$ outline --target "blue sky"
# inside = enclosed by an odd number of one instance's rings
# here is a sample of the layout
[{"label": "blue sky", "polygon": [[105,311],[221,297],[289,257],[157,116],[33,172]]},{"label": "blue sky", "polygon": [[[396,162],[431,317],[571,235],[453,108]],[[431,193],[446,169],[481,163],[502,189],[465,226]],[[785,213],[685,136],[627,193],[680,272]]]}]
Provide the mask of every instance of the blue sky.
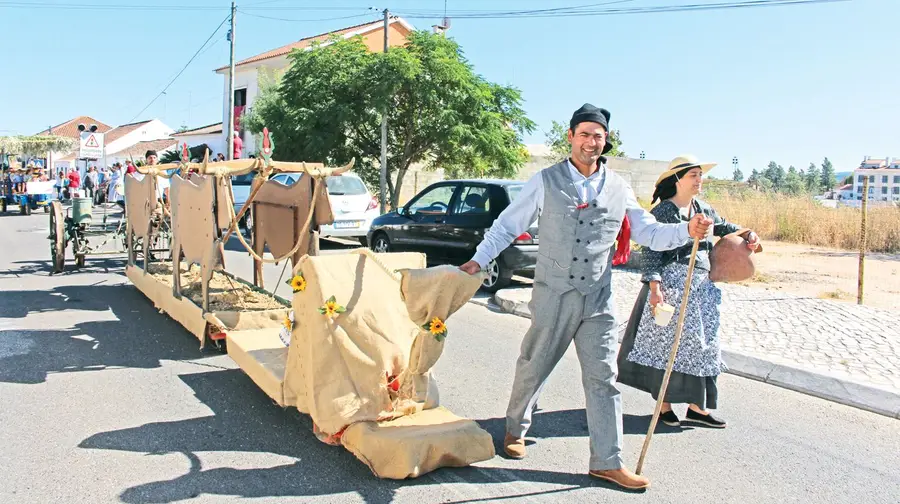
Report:
[{"label": "blue sky", "polygon": [[[772,160],[801,169],[828,156],[839,172],[853,169],[864,156],[900,156],[900,41],[896,20],[900,18],[900,0],[854,0],[843,3],[657,14],[527,19],[453,19],[449,35],[458,41],[476,70],[488,79],[521,88],[528,114],[540,127],[525,142],[541,143],[552,119],[564,121],[585,101],[610,109],[613,128],[621,129],[625,152],[635,157],[643,150],[648,158],[667,160],[685,151],[721,164],[712,175],[730,176],[733,155],[746,175]],[[0,45],[4,50],[0,134],[29,134],[85,113],[112,125],[129,122],[156,96],[227,15],[228,0],[67,0],[5,2],[0,0]],[[407,9],[444,9],[444,0],[361,0],[247,0],[237,5],[253,14],[284,19],[321,20],[298,22],[237,15],[237,55],[239,59],[315,34],[378,18],[365,10],[372,5],[402,14]],[[224,28],[164,95],[137,118],[160,118],[171,126],[199,126],[221,120],[223,78],[212,70],[227,63],[228,49]],[[465,9],[533,9],[589,4],[590,0],[447,0],[449,12]],[[702,3],[712,0],[635,0],[618,2],[617,7]],[[135,10],[150,5],[221,7],[221,10]],[[37,8],[46,3],[103,5],[106,9]],[[440,19],[409,19],[418,28],[427,29]],[[31,8],[10,8],[8,4],[32,4]],[[360,15],[351,19],[322,19]]]}]

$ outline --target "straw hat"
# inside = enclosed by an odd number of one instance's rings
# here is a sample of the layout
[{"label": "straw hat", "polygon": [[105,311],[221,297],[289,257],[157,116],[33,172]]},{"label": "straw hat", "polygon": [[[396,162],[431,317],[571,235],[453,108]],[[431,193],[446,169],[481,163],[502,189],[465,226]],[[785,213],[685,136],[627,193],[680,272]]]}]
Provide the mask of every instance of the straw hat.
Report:
[{"label": "straw hat", "polygon": [[669,164],[667,170],[660,175],[655,184],[657,186],[665,179],[684,169],[697,167],[701,168],[704,175],[717,165],[717,163],[701,163],[695,156],[688,154],[675,157]]}]

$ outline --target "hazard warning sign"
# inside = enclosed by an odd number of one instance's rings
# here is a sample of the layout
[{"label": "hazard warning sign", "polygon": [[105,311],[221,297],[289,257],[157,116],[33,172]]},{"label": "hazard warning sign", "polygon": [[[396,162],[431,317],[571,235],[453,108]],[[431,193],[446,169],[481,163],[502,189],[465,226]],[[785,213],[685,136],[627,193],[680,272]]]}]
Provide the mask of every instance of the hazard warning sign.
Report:
[{"label": "hazard warning sign", "polygon": [[104,134],[95,132],[81,132],[80,139],[80,143],[79,158],[86,159],[98,159],[103,156]]}]

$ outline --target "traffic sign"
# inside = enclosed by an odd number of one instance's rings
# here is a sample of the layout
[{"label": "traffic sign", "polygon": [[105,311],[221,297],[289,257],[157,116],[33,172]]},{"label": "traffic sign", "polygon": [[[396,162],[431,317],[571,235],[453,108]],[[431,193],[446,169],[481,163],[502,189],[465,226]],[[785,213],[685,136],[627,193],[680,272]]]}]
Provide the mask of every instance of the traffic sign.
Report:
[{"label": "traffic sign", "polygon": [[86,131],[82,131],[80,134],[80,141],[79,158],[86,159],[98,159],[103,156],[104,134],[102,133]]}]

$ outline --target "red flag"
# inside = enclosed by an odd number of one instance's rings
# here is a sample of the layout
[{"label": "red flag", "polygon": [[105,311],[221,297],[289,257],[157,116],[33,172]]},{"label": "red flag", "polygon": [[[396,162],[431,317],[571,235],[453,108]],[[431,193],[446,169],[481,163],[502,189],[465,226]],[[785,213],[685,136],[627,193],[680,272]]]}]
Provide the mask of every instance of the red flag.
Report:
[{"label": "red flag", "polygon": [[613,265],[621,265],[627,263],[630,257],[631,250],[630,239],[630,223],[628,217],[625,215],[617,239],[617,244],[615,253],[613,259]]}]

